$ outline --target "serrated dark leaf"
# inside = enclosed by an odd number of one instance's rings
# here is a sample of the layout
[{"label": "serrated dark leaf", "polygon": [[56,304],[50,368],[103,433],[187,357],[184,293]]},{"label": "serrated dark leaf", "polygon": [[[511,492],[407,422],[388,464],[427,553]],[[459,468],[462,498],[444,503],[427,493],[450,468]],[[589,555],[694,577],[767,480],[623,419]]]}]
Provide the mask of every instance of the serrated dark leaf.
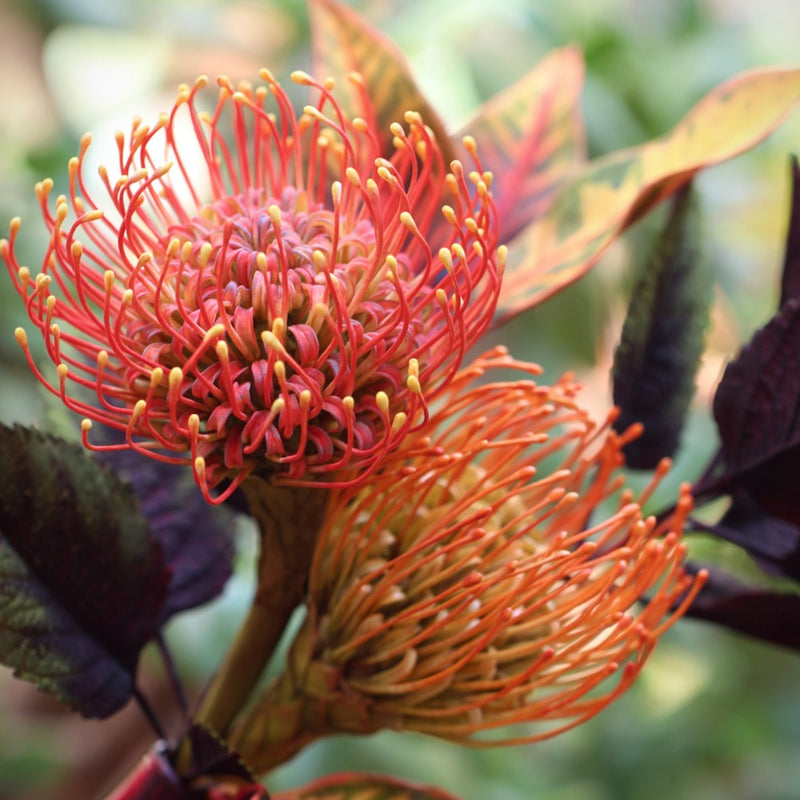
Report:
[{"label": "serrated dark leaf", "polygon": [[714,398],[713,413],[720,433],[724,470],[715,480],[720,488],[730,490],[738,486],[748,490],[767,513],[800,526],[800,495],[797,489],[800,472],[800,296],[789,300],[767,325],[760,329],[725,371]]},{"label": "serrated dark leaf", "polygon": [[782,592],[775,592],[759,587],[751,587],[720,571],[709,569],[709,578],[687,612],[687,616],[708,621],[767,642],[800,651],[800,595]]},{"label": "serrated dark leaf", "polygon": [[52,693],[87,717],[106,717],[130,699],[140,649],[156,632],[168,578],[159,544],[150,535],[132,492],[108,470],[95,463],[81,448],[32,429],[0,426],[0,642],[0,660],[18,674]]},{"label": "serrated dark leaf", "polygon": [[790,213],[788,223],[784,260],[781,283],[781,297],[780,302],[781,308],[789,300],[800,295],[800,167],[796,156],[792,156],[790,160],[790,166],[792,186],[792,196]]},{"label": "serrated dark leaf", "polygon": [[211,507],[203,498],[192,478],[191,471],[181,466],[144,458],[133,450],[98,451],[95,455],[130,485],[137,497],[152,534],[162,545],[165,563],[170,570],[170,579],[166,598],[160,612],[160,625],[176,613],[196,607],[218,597],[232,573],[234,515],[224,507]]},{"label": "serrated dark leaf", "polygon": [[253,781],[254,777],[247,768],[238,754],[230,749],[219,737],[203,726],[194,723],[186,733],[183,741],[176,749],[174,756],[189,753],[190,763],[182,766],[181,774],[189,782],[203,775],[219,775],[246,781]]},{"label": "serrated dark leaf", "polygon": [[644,423],[644,433],[625,448],[627,464],[634,468],[651,469],[664,457],[674,455],[694,391],[695,376],[702,351],[711,298],[711,276],[699,247],[700,236],[696,204],[689,189],[677,196],[667,223],[635,285],[618,347],[615,352],[612,375],[614,403],[622,410],[615,426],[622,431],[634,423]]}]

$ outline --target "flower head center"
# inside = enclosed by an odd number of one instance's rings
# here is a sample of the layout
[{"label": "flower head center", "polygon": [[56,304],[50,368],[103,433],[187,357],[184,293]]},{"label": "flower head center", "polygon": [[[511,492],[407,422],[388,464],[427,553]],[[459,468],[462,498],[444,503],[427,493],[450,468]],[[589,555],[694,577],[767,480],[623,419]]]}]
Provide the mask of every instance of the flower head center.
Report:
[{"label": "flower head center", "polygon": [[[58,369],[59,385],[50,387],[74,410],[125,433],[126,445],[167,460],[189,460],[204,491],[230,478],[232,489],[254,471],[276,482],[342,484],[361,480],[427,416],[427,405],[456,370],[464,353],[491,321],[506,251],[497,245],[497,220],[490,194],[491,174],[482,170],[472,147],[476,170],[467,174],[459,161],[446,166],[432,132],[415,111],[391,127],[393,153],[379,151],[381,136],[363,119],[350,119],[336,102],[330,83],[294,76],[317,93],[317,101],[297,117],[280,85],[264,70],[262,87],[220,79],[217,108],[209,114],[198,111],[195,98],[207,81],[181,87],[174,108],[151,127],[136,119],[129,137],[119,136],[119,177],[102,167],[99,174],[114,213],[108,216],[93,199],[82,174],[89,137],[70,164],[70,194],[57,199],[54,215],[48,208],[51,180],[37,188],[52,242],[36,279],[16,263],[14,245],[18,222],[1,252]],[[97,393],[97,404],[70,396],[72,381]]]}]

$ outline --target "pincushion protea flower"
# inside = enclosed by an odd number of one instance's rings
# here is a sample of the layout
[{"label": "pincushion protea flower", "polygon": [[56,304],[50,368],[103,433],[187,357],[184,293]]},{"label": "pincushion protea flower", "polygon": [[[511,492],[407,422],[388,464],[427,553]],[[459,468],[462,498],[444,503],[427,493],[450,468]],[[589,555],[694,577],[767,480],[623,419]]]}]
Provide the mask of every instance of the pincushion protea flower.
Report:
[{"label": "pincushion protea flower", "polygon": [[[69,196],[59,196],[50,209],[51,180],[36,186],[51,241],[37,275],[18,263],[15,248],[19,219],[12,220],[10,238],[0,242],[0,252],[58,371],[54,385],[35,366],[22,328],[16,335],[39,379],[72,409],[88,418],[83,424],[85,444],[92,419],[126,433],[127,445],[162,460],[190,461],[207,499],[221,501],[254,470],[278,483],[352,483],[365,475],[425,417],[427,403],[459,366],[462,354],[488,326],[495,308],[505,252],[497,243],[497,223],[489,191],[492,175],[482,170],[472,140],[464,142],[475,163],[468,172],[457,160],[446,166],[436,139],[419,114],[407,111],[404,125],[392,124],[393,152],[385,158],[370,120],[347,118],[333,95],[333,81],[318,82],[299,71],[291,78],[315,91],[317,100],[296,117],[285,92],[266,69],[258,87],[219,78],[219,99],[209,114],[198,109],[205,78],[180,89],[173,109],[150,127],[136,118],[127,138],[119,132],[116,174],[101,166],[103,200],[96,200],[84,175],[89,135],[69,165]],[[214,499],[208,490],[227,477],[230,489]],[[358,74],[352,76],[357,91],[364,91]]]},{"label": "pincushion protea flower", "polygon": [[[311,739],[328,732],[369,732],[382,728],[414,730],[470,744],[488,743],[475,734],[524,722],[537,722],[541,728],[534,733],[487,740],[492,744],[537,740],[571,727],[598,712],[630,684],[663,631],[684,611],[699,584],[681,568],[685,549],[679,534],[692,499],[683,497],[671,522],[659,526],[640,509],[668,465],[664,463],[649,486],[636,498],[621,486],[622,447],[629,438],[612,432],[609,420],[596,426],[575,401],[577,386],[568,376],[551,388],[528,379],[469,387],[474,378],[503,366],[535,371],[497,351],[458,374],[442,398],[442,408],[430,417],[430,437],[408,443],[390,457],[366,487],[336,493],[317,543],[308,592],[308,616],[290,651],[287,668],[233,735],[233,744],[257,771],[274,765]],[[589,516],[618,492],[618,505],[597,522]]]}]

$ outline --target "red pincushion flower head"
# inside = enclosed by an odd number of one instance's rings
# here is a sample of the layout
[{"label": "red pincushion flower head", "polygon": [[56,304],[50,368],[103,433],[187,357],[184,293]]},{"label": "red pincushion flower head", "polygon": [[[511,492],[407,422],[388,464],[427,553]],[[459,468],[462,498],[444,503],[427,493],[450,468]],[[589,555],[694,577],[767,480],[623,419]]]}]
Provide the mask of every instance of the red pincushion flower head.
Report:
[{"label": "red pincushion flower head", "polygon": [[[259,87],[219,78],[219,99],[210,113],[200,112],[198,99],[206,78],[180,88],[174,107],[151,127],[135,119],[128,137],[117,133],[118,163],[114,172],[101,166],[102,203],[93,198],[84,172],[89,135],[69,165],[69,193],[50,207],[51,180],[36,187],[51,240],[37,276],[18,264],[14,248],[20,220],[12,220],[9,240],[0,242],[0,252],[57,369],[58,380],[51,384],[34,365],[23,329],[15,333],[38,377],[72,409],[88,418],[83,424],[85,444],[92,419],[125,433],[126,445],[164,460],[190,461],[207,499],[219,501],[254,471],[277,483],[356,483],[427,416],[427,403],[458,367],[464,352],[488,326],[496,304],[505,252],[497,243],[497,224],[490,194],[491,174],[482,170],[472,140],[464,140],[475,167],[467,172],[457,160],[446,166],[433,134],[416,111],[392,126],[393,153],[381,153],[378,134],[370,120],[348,117],[333,96],[333,80],[318,82],[302,72],[291,79],[312,88],[318,100],[296,116],[281,85],[264,69]],[[208,491],[226,478],[230,489],[214,499]],[[366,108],[370,107],[358,74],[352,77]]]},{"label": "red pincushion flower head", "polygon": [[[577,384],[569,374],[549,388],[533,382],[536,366],[515,361],[500,347],[459,372],[437,403],[424,436],[415,436],[389,455],[367,485],[334,492],[316,544],[308,582],[307,614],[289,649],[286,668],[237,724],[228,741],[250,767],[259,772],[269,770],[318,737],[338,732],[369,733],[382,729],[413,730],[475,746],[538,741],[575,726],[602,710],[631,685],[662,633],[684,613],[706,577],[690,575],[683,566],[686,547],[681,534],[693,501],[685,487],[671,517],[659,522],[641,510],[670,465],[666,459],[637,497],[620,475],[624,447],[639,430],[616,434],[611,427],[616,411],[598,424],[580,404]],[[519,371],[521,380],[492,380],[498,369]],[[523,722],[536,726],[529,733],[514,727]]]}]

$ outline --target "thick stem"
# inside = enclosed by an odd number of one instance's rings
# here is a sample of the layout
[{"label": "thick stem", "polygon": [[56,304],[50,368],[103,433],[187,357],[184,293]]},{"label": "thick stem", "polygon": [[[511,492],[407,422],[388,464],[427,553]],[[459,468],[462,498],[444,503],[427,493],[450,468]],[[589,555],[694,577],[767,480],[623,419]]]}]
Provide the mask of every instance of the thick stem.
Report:
[{"label": "thick stem", "polygon": [[278,602],[266,606],[254,601],[228,652],[224,662],[212,681],[195,716],[196,722],[221,736],[225,735],[234,717],[244,705],[266,666],[278,642],[290,615],[297,603],[285,595],[286,602],[279,606]]},{"label": "thick stem", "polygon": [[307,720],[307,702],[302,693],[297,691],[297,682],[302,682],[308,667],[316,636],[314,623],[307,618],[293,642],[288,654],[286,667],[279,677],[273,680],[246,715],[238,720],[230,735],[230,744],[256,774],[261,775],[294,756],[300,749],[320,735],[315,729],[320,726],[324,728],[327,717],[324,713],[313,715],[311,720]]},{"label": "thick stem", "polygon": [[371,733],[391,724],[371,716],[367,700],[344,685],[341,668],[314,660],[320,645],[318,637],[319,622],[312,607],[292,642],[285,667],[280,676],[273,680],[247,712],[238,719],[229,736],[229,744],[256,775],[263,775],[291,758],[304,747],[319,738],[336,732]]},{"label": "thick stem", "polygon": [[324,515],[328,493],[318,488],[276,488],[257,478],[250,478],[242,486],[252,514],[261,530],[261,550],[258,569],[258,586],[251,608],[220,669],[210,684],[195,718],[196,722],[210,729],[221,737],[225,736],[234,718],[244,706],[266,667],[293,611],[303,600],[315,540]]}]

